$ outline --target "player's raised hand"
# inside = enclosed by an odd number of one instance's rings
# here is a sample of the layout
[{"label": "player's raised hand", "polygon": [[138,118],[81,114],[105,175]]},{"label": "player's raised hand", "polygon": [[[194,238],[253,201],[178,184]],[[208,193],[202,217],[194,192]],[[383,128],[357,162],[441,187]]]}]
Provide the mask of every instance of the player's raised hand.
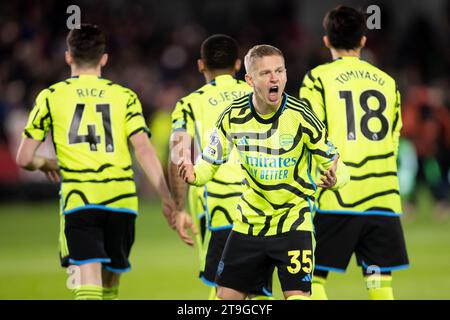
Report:
[{"label": "player's raised hand", "polygon": [[192,163],[189,162],[191,161],[187,161],[184,159],[180,159],[179,163],[178,164],[178,174],[186,183],[191,184],[195,181],[195,176],[194,167]]},{"label": "player's raised hand", "polygon": [[337,155],[333,161],[333,163],[329,170],[320,172],[324,175],[319,179],[321,180],[322,184],[318,184],[319,187],[326,188],[331,188],[336,184],[337,180],[336,174],[337,164],[339,159],[339,155]]},{"label": "player's raised hand", "polygon": [[188,233],[189,228],[195,236],[198,232],[197,229],[194,223],[193,222],[192,218],[187,212],[183,211],[180,211],[176,213],[176,230],[178,233],[182,241],[186,243],[187,245],[192,246],[194,245],[194,241],[190,235]]}]

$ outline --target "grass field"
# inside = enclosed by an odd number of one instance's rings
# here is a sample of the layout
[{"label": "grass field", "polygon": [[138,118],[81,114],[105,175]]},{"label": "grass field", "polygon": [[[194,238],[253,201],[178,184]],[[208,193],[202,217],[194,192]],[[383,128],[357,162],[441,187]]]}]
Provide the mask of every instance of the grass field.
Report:
[{"label": "grass field", "polygon": [[[0,204],[0,299],[72,299],[72,294],[65,286],[67,276],[64,269],[59,267],[58,248],[58,215],[57,200],[47,203],[34,203]],[[142,201],[140,215],[137,221],[137,235],[131,258],[133,270],[124,276],[121,287],[121,299],[207,299],[209,290],[197,277],[197,255],[195,249],[185,246],[164,222],[158,202],[150,201]],[[426,191],[414,216],[403,221],[411,266],[408,270],[394,272],[394,291],[397,299],[450,299],[450,219],[436,221],[429,212],[434,207]],[[331,274],[328,283],[328,294],[331,299],[366,299],[367,295],[362,280],[361,272],[353,261],[346,274]],[[274,276],[274,293],[277,298],[281,297],[279,285]]]}]

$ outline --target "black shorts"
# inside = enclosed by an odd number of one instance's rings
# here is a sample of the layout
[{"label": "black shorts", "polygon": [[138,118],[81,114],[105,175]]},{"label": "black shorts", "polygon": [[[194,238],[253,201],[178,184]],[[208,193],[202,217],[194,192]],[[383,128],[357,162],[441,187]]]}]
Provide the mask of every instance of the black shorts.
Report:
[{"label": "black shorts", "polygon": [[313,266],[312,237],[312,233],[304,231],[292,231],[278,235],[265,237],[251,236],[232,231],[229,237],[217,272],[216,283],[220,286],[229,288],[249,294],[253,292],[256,288],[262,287],[268,279],[272,277],[274,267],[277,267],[281,287],[283,291],[297,290],[308,292],[311,290],[311,274]]},{"label": "black shorts", "polygon": [[66,267],[70,265],[80,265],[93,262],[102,262],[103,268],[112,272],[120,273],[129,271],[131,267],[128,258],[134,241],[135,231],[135,223],[136,215],[128,213],[119,213],[102,210],[81,210],[64,216],[65,220],[65,227],[64,231],[70,256],[60,258],[62,266]]},{"label": "black shorts", "polygon": [[327,214],[317,213],[314,218],[314,222],[316,241],[315,257],[316,261],[315,270],[328,271],[345,272],[353,252],[356,253],[357,263],[366,270],[370,266],[382,272],[387,272],[399,269],[407,268],[409,263],[402,229],[399,217],[372,215],[353,215]]},{"label": "black shorts", "polygon": [[[218,266],[221,260],[222,254],[231,230],[231,227],[230,229],[211,231],[211,235],[206,254],[204,270],[200,272],[200,278],[208,285],[212,286],[216,286],[215,279],[217,274]],[[249,291],[249,294],[256,295],[272,296],[272,271],[265,281],[261,281],[262,285],[258,288],[256,287]]]}]

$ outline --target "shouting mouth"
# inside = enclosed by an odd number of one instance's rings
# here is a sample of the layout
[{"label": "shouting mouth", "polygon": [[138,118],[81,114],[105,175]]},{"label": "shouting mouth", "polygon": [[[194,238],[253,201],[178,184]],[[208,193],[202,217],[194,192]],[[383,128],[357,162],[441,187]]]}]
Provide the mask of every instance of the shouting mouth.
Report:
[{"label": "shouting mouth", "polygon": [[278,96],[279,88],[278,86],[271,86],[269,90],[269,101],[272,102],[277,102],[279,95]]}]

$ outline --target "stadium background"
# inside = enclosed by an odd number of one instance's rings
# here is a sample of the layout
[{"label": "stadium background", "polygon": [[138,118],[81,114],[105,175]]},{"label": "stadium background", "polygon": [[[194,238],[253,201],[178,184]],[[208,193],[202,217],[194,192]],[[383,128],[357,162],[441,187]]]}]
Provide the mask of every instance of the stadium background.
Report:
[{"label": "stadium background", "polygon": [[[15,166],[14,159],[21,133],[34,98],[41,89],[70,75],[64,60],[67,8],[72,3],[81,7],[81,21],[99,24],[107,34],[110,59],[103,76],[131,88],[140,96],[162,163],[166,163],[171,110],[179,98],[203,84],[203,77],[195,70],[200,44],[205,37],[214,33],[226,33],[236,38],[241,45],[241,57],[253,44],[268,43],[277,46],[285,52],[288,71],[287,92],[296,96],[304,74],[309,69],[328,60],[330,56],[321,43],[322,30],[321,21],[326,11],[341,3],[364,7],[375,4],[381,7],[381,29],[370,31],[363,57],[394,76],[402,94],[403,121],[400,178],[405,211],[403,221],[411,265],[410,269],[394,273],[394,291],[398,299],[450,299],[450,208],[449,204],[450,110],[450,3],[444,0],[376,1],[253,0],[143,1],[27,1],[18,0],[0,2],[0,299],[70,299],[73,295],[64,287],[67,276],[59,264],[57,252],[58,222],[57,186],[48,184],[42,174],[21,171]],[[136,178],[142,198],[135,245],[132,255],[133,271],[122,278],[121,299],[205,299],[209,291],[197,278],[197,255],[194,249],[186,247],[168,227],[162,217],[160,206],[151,189],[138,172]],[[341,299],[367,299],[360,273],[353,260],[347,274],[333,274],[329,281],[329,297]],[[51,143],[47,142],[40,152],[52,155]],[[280,297],[279,285],[275,283],[275,296]]]}]

